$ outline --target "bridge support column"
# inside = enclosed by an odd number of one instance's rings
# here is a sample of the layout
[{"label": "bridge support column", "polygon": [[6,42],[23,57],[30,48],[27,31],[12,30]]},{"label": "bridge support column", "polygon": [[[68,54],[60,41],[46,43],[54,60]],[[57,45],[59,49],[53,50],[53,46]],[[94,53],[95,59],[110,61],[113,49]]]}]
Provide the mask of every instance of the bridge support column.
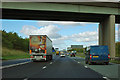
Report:
[{"label": "bridge support column", "polygon": [[104,20],[100,22],[99,27],[99,45],[108,45],[110,54],[110,57],[113,58],[115,57],[115,15],[109,15],[109,16],[104,19]]}]

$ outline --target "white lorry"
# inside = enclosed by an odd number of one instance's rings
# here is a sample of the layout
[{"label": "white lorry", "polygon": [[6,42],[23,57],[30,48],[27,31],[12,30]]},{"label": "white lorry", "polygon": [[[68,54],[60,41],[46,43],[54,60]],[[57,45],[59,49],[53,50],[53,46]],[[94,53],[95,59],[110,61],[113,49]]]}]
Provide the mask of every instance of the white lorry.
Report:
[{"label": "white lorry", "polygon": [[31,60],[34,61],[39,61],[44,60],[45,61],[52,60],[52,41],[46,36],[48,35],[30,35],[29,38],[30,42],[29,40],[30,45],[29,43],[29,48],[30,50],[29,51],[31,56]]}]

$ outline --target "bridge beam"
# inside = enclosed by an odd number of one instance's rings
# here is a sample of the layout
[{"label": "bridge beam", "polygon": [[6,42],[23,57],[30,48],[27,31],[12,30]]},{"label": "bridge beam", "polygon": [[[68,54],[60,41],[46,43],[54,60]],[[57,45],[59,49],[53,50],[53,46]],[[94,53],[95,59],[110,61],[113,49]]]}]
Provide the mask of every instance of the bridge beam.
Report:
[{"label": "bridge beam", "polygon": [[105,19],[100,22],[99,27],[99,45],[108,45],[110,54],[110,57],[113,58],[115,57],[115,15],[110,15],[106,17],[105,18]]}]

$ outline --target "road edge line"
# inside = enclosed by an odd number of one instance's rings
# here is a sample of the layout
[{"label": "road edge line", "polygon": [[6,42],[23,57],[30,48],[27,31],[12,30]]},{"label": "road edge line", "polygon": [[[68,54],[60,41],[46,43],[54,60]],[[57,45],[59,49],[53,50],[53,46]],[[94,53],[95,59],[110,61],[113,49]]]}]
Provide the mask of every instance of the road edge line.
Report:
[{"label": "road edge line", "polygon": [[0,70],[1,69],[7,68],[20,65],[26,64],[32,61],[27,61],[29,62],[26,62],[15,64],[4,66],[0,66]]}]

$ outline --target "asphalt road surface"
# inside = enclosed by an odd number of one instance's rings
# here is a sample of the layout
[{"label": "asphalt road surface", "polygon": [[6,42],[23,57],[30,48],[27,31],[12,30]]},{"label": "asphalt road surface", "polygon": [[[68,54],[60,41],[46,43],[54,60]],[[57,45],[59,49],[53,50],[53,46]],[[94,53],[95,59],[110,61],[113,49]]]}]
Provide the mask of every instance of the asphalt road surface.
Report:
[{"label": "asphalt road surface", "polygon": [[28,62],[31,60],[29,59],[18,59],[14,60],[8,60],[2,61],[2,66],[5,66],[15,64],[21,63]]},{"label": "asphalt road surface", "polygon": [[72,79],[76,80],[74,79],[90,79],[91,77],[91,80],[93,79],[97,80],[95,79],[105,80],[102,75],[94,71],[89,68],[86,67],[79,63],[78,63],[72,59],[66,56],[66,57],[55,56],[53,60],[52,61],[44,62],[30,62],[26,64],[16,66],[7,68],[3,68],[2,71],[2,75],[3,79],[18,78],[24,80],[34,79],[47,78],[55,78],[53,79],[59,78]]}]

